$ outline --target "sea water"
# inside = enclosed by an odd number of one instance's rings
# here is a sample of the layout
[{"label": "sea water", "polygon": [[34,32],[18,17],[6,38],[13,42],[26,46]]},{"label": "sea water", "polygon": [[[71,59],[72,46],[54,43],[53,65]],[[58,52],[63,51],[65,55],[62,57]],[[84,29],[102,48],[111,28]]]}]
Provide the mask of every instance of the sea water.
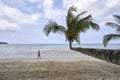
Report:
[{"label": "sea water", "polygon": [[[62,52],[60,51],[69,50],[69,45],[67,44],[0,44],[0,59],[33,59],[37,57],[37,53],[39,49],[41,52],[42,58],[77,58],[78,58],[82,55],[76,54],[78,55],[74,55],[70,54],[69,57],[68,56],[67,54],[61,54],[64,53],[68,53],[68,51],[64,52]],[[101,44],[80,44],[82,45],[73,44],[73,47],[77,47],[90,48],[98,48],[102,49],[100,48],[104,49],[104,46]],[[106,49],[120,49],[120,44],[109,44]],[[54,50],[53,52],[49,50]]]}]

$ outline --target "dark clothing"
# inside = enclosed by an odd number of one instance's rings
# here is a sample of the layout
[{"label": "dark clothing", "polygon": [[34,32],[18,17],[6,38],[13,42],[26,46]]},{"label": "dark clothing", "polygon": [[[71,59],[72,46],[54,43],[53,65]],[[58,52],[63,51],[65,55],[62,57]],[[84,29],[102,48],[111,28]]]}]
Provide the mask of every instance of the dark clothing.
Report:
[{"label": "dark clothing", "polygon": [[38,52],[38,57],[40,57],[40,49]]},{"label": "dark clothing", "polygon": [[40,58],[41,59],[40,51],[39,49],[37,59]]}]

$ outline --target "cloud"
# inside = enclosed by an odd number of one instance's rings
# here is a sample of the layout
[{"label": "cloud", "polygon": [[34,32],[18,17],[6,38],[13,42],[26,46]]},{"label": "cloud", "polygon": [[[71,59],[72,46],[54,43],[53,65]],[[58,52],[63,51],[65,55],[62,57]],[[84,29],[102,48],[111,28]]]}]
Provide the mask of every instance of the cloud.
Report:
[{"label": "cloud", "polygon": [[[19,28],[21,24],[34,24],[39,22],[40,17],[45,20],[51,19],[61,22],[63,22],[63,19],[65,19],[65,15],[67,11],[68,8],[72,5],[76,6],[79,13],[86,10],[87,11],[96,19],[94,20],[102,21],[106,21],[112,19],[110,20],[114,19],[112,17],[113,14],[120,14],[119,10],[120,4],[120,0],[62,0],[62,4],[63,3],[61,7],[57,6],[56,5],[55,0],[25,0],[27,1],[23,1],[19,4],[26,5],[27,5],[27,8],[32,4],[32,9],[30,6],[30,12],[25,12],[24,9],[22,11],[22,7],[21,5],[21,9],[15,8],[14,6],[10,6],[5,4],[1,1],[0,2],[0,11],[1,9],[0,17],[0,21],[5,23],[4,24],[0,23],[0,29],[15,29]],[[38,13],[34,13],[34,11],[36,12]],[[17,3],[17,2],[18,1],[14,2]],[[25,7],[26,7],[26,6],[22,6]],[[31,4],[28,4],[29,3]]]},{"label": "cloud", "polygon": [[120,1],[118,0],[110,0],[112,1],[107,0],[107,2],[106,7],[110,8],[116,6],[118,4],[119,4]]},{"label": "cloud", "polygon": [[52,19],[57,21],[61,21],[65,15],[65,10],[57,6],[55,6],[55,0],[41,0],[37,3],[39,3],[37,6],[37,8],[42,9],[43,14],[44,18],[48,20],[48,19]]},{"label": "cloud", "polygon": [[75,1],[71,0],[62,0],[63,4],[63,7],[66,8],[71,7],[69,6],[73,5],[73,2]]},{"label": "cloud", "polygon": [[87,11],[91,14],[92,14],[92,15],[94,18],[100,20],[98,19],[103,19],[103,21],[106,20],[112,19],[110,20],[114,19],[110,16],[114,14],[119,14],[120,16],[120,8],[119,10],[120,6],[120,0],[63,0],[63,4],[65,8],[70,6],[73,5],[77,7],[78,12]]},{"label": "cloud", "polygon": [[57,21],[59,21],[63,18],[64,14],[64,10],[54,6],[54,0],[44,0],[43,2],[44,16],[49,19],[53,19]]},{"label": "cloud", "polygon": [[35,24],[39,19],[41,15],[41,14],[36,13],[32,14],[23,13],[23,12],[15,8],[9,6],[1,2],[0,3],[0,11],[1,9],[0,16],[0,29],[3,30],[8,30],[6,29],[11,30],[18,29],[18,26],[19,28],[21,24]]},{"label": "cloud", "polygon": [[[106,19],[107,20],[111,18],[110,16],[114,14],[115,14],[119,13],[120,1],[120,0],[97,0],[93,2],[89,1],[88,4],[86,4],[85,10],[89,11],[96,19]],[[79,5],[79,3],[83,4],[84,3],[78,2]],[[77,7],[82,7],[80,5]],[[80,8],[79,10],[81,10]]]},{"label": "cloud", "polygon": [[35,3],[38,5],[36,5],[38,9],[40,9],[43,13],[42,12],[43,18],[49,19],[53,19],[57,21],[60,21],[63,17],[65,14],[65,12],[62,8],[55,6],[55,0],[27,0],[33,4]]},{"label": "cloud", "polygon": [[18,30],[19,29],[19,25],[15,23],[11,23],[7,21],[3,20],[0,19],[0,30],[13,30],[11,31],[15,30]]},{"label": "cloud", "polygon": [[29,2],[33,3],[37,2],[41,2],[43,0],[28,0]]},{"label": "cloud", "polygon": [[61,6],[60,8],[54,5],[55,4],[55,0],[44,0],[39,4],[40,6],[38,7],[42,8],[44,13],[43,14],[45,18],[49,19],[53,19],[57,21],[60,21],[64,19],[62,18],[66,19],[64,18],[67,10],[71,5],[73,5],[77,7],[78,13],[79,13],[83,11],[88,11],[89,14],[93,14],[92,15],[94,19],[100,21],[104,21],[102,22],[109,20],[113,20],[113,19],[112,15],[115,14],[119,14],[120,0],[62,0],[63,4],[62,8]]},{"label": "cloud", "polygon": [[30,1],[32,3],[38,3],[37,6],[38,9],[41,9],[43,13],[42,12],[43,18],[47,19],[45,20],[52,19],[56,21],[61,23],[61,21],[62,23],[64,18],[65,20],[65,16],[68,8],[72,5],[76,6],[79,14],[80,12],[84,11],[88,11],[89,14],[93,14],[92,15],[95,20],[104,22],[109,20],[113,20],[113,19],[112,15],[115,14],[119,14],[120,0],[62,0],[62,4],[63,3],[61,7],[56,6],[55,0],[27,0]]}]

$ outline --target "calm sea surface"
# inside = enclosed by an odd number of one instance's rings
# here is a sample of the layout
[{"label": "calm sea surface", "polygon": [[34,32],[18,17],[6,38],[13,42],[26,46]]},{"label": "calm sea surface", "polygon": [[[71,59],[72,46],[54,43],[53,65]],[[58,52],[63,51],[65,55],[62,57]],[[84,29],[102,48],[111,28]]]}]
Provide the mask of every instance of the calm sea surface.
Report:
[{"label": "calm sea surface", "polygon": [[[57,58],[55,57],[60,54],[59,53],[61,53],[60,51],[63,50],[69,50],[69,45],[65,44],[0,44],[0,59],[14,59],[29,58],[36,58],[37,52],[38,50],[42,50],[40,51],[46,54],[41,54],[45,57],[43,58],[47,57],[45,58],[50,58],[50,56],[53,58]],[[72,46],[77,47],[92,48],[104,48],[102,44],[89,44],[75,45],[75,44]],[[105,49],[120,49],[120,44],[111,44]],[[56,55],[56,56],[52,55],[51,56],[49,52],[49,51],[46,50],[57,50],[55,53]],[[57,49],[61,49],[59,50]],[[56,52],[57,53],[58,53],[57,55]],[[63,56],[65,56],[64,54]],[[71,56],[73,56],[72,54]]]}]

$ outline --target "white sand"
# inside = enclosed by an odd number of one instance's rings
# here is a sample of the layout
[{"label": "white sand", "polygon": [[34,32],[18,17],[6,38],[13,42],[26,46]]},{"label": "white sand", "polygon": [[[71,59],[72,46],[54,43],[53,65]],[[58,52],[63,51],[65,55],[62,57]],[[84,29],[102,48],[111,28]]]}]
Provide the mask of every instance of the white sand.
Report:
[{"label": "white sand", "polygon": [[[120,66],[118,65],[113,64],[99,60],[96,59],[91,57],[82,58],[66,58],[68,59],[62,58],[54,58],[56,59],[52,58],[50,59],[44,58],[40,60],[34,59],[13,59],[1,60],[0,63],[0,80],[120,80]],[[65,52],[61,50],[60,54],[61,53],[65,53],[69,55],[69,54],[74,55],[72,54],[77,54],[77,52],[71,51],[65,51]],[[57,54],[57,51],[52,50],[50,51],[44,51],[47,52],[54,53],[55,55],[55,51]]]},{"label": "white sand", "polygon": [[46,59],[44,60],[6,60],[0,61],[0,80],[120,80],[120,66],[109,63],[103,61],[85,60],[86,59],[80,60],[56,60],[50,60]]}]

